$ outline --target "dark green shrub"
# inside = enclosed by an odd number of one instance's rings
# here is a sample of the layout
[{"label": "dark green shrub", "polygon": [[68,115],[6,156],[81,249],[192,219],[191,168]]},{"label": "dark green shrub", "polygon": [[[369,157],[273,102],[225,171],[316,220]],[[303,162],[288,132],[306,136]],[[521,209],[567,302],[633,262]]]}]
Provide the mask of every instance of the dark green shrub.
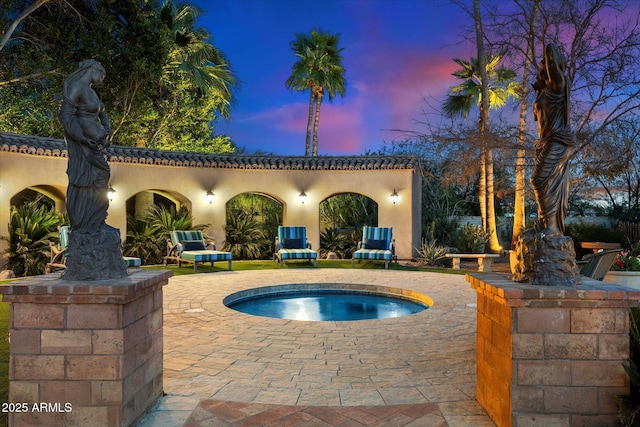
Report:
[{"label": "dark green shrub", "polygon": [[483,230],[481,226],[467,224],[461,227],[456,236],[456,246],[460,254],[461,253],[483,253],[484,251],[486,242],[488,241],[490,236]]},{"label": "dark green shrub", "polygon": [[352,253],[358,249],[358,244],[362,242],[363,227],[357,227],[349,231],[343,231],[345,238],[344,258],[349,259],[352,257]]},{"label": "dark green shrub", "polygon": [[326,255],[330,252],[335,252],[339,258],[344,258],[345,250],[348,245],[346,235],[337,229],[332,227],[324,230],[320,235],[320,244],[319,253],[322,258],[326,258]]},{"label": "dark green shrub", "polygon": [[174,206],[168,207],[155,205],[138,217],[128,216],[127,221],[128,225],[127,236],[123,248],[124,255],[137,257],[141,259],[143,264],[147,265],[160,263],[167,251],[167,240],[170,236],[170,232],[176,230],[205,230],[209,224],[193,224],[193,218],[187,208],[183,206],[178,210]]},{"label": "dark green shrub", "polygon": [[18,276],[38,275],[43,273],[46,264],[50,258],[50,242],[58,243],[58,227],[64,224],[64,216],[54,209],[41,203],[42,195],[17,207],[11,206],[11,217],[8,229],[9,236],[1,238],[8,241],[7,256],[7,267],[12,270]]},{"label": "dark green shrub", "polygon": [[440,244],[444,246],[455,246],[458,226],[457,221],[453,218],[442,216],[433,219],[429,224],[423,224],[423,230],[422,234],[424,238],[428,240],[435,239]]},{"label": "dark green shrub", "polygon": [[142,218],[137,218],[129,214],[127,221],[127,233],[125,242],[123,246],[123,252],[125,256],[137,257],[141,259],[143,265],[152,265],[161,263],[166,252],[166,238],[163,233],[158,233],[158,226],[151,224]]},{"label": "dark green shrub", "polygon": [[234,259],[260,259],[264,249],[268,244],[264,231],[261,225],[253,216],[251,212],[242,211],[232,215],[227,215],[227,224],[225,225],[226,239],[222,246],[222,251],[232,252]]}]

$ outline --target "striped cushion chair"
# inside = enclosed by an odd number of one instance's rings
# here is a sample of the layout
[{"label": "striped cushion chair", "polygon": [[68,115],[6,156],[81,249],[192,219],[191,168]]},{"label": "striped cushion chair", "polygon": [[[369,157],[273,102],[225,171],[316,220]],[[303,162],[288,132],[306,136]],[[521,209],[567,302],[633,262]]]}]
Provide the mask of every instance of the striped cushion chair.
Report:
[{"label": "striped cushion chair", "polygon": [[197,271],[197,264],[210,262],[213,267],[215,261],[228,261],[228,270],[232,270],[232,254],[229,252],[217,251],[213,243],[206,244],[202,231],[198,230],[176,230],[170,232],[170,238],[168,242],[167,256],[163,257],[165,266],[169,260],[176,261],[181,268],[183,262],[194,264],[194,272]]},{"label": "striped cushion chair", "polygon": [[363,237],[361,242],[358,242],[358,249],[352,255],[352,268],[354,265],[354,260],[380,260],[384,261],[385,269],[388,269],[389,262],[395,259],[394,247],[395,242],[392,238],[392,227],[377,227],[363,226]]},{"label": "striped cushion chair", "polygon": [[317,252],[311,249],[311,245],[306,238],[306,227],[302,226],[279,226],[276,244],[277,251],[275,255],[281,268],[285,260],[314,260],[314,266],[317,266]]},{"label": "striped cushion chair", "polygon": [[[51,242],[50,245],[51,257],[49,263],[46,264],[45,269],[45,273],[50,273],[57,270],[66,268],[66,250],[68,246],[70,226],[61,226],[59,229],[59,244],[57,245]],[[141,259],[134,257],[127,257],[123,257],[127,268],[136,267],[141,267]]]}]

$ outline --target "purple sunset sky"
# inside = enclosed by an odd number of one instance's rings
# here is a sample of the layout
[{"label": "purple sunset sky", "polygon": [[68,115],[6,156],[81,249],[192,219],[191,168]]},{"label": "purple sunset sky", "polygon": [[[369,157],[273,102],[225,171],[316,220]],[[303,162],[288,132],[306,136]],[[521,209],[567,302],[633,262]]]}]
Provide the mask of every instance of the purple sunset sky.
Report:
[{"label": "purple sunset sky", "polygon": [[209,31],[216,46],[226,54],[241,83],[236,106],[229,121],[216,123],[215,134],[228,134],[239,147],[244,147],[249,154],[257,150],[282,155],[303,155],[308,109],[309,92],[292,92],[284,86],[296,58],[288,46],[297,32],[308,33],[314,28],[341,35],[348,91],[344,98],[336,97],[331,104],[326,97],[320,110],[319,155],[352,155],[378,149],[384,143],[403,137],[390,129],[419,130],[426,98],[433,105],[439,105],[449,87],[457,83],[451,73],[458,68],[452,59],[456,57],[464,59],[474,56],[474,46],[462,42],[461,32],[470,22],[470,18],[457,8],[441,0],[192,0],[203,12],[198,23]]}]

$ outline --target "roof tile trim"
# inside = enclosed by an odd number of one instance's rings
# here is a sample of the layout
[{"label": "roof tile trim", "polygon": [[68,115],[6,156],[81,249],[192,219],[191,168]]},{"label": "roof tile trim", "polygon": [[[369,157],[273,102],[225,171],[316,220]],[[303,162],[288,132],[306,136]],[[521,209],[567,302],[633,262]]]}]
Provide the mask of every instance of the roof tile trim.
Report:
[{"label": "roof tile trim", "polygon": [[[114,145],[104,150],[109,162],[116,163],[130,163],[198,168],[268,169],[279,170],[335,170],[410,169],[416,171],[420,170],[419,160],[413,156],[317,156],[313,157],[297,156],[269,156],[227,155],[170,151],[155,149],[128,147]],[[66,145],[64,140],[55,138],[24,135],[0,132],[0,152],[14,152],[38,156],[57,157],[67,157]]]}]

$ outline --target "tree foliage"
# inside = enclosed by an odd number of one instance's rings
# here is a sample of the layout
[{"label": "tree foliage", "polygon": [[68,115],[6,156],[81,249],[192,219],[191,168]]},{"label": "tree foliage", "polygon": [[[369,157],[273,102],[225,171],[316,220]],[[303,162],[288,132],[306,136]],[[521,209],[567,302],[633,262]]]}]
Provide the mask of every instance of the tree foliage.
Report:
[{"label": "tree foliage", "polygon": [[[495,54],[485,57],[484,49],[478,47],[479,56],[468,61],[453,59],[462,68],[452,74],[463,82],[451,88],[442,106],[443,113],[450,117],[467,118],[474,104],[479,108],[478,132],[480,145],[480,155],[479,202],[483,229],[491,235],[490,248],[492,252],[496,252],[500,249],[496,229],[494,186],[494,166],[493,149],[488,143],[488,136],[491,132],[489,110],[503,108],[509,99],[517,99],[521,92],[519,83],[515,80],[516,72],[503,66],[499,66],[504,54]],[[474,7],[474,15],[478,39],[481,43],[483,34],[477,7],[479,0],[475,0]]]},{"label": "tree foliage", "polygon": [[[569,65],[569,74],[573,80],[571,100],[571,120],[578,142],[571,161],[571,190],[576,193],[582,186],[603,184],[610,194],[608,198],[613,209],[620,210],[613,201],[625,188],[625,209],[634,205],[632,187],[637,187],[633,178],[635,165],[629,164],[629,159],[638,164],[635,159],[639,142],[633,131],[640,122],[640,14],[637,2],[622,0],[561,0],[548,2],[539,0],[482,0],[483,30],[489,58],[496,52],[504,53],[502,61],[507,67],[517,71],[522,90],[520,115],[508,109],[493,115],[488,141],[494,153],[496,171],[518,171],[503,174],[505,181],[495,183],[495,196],[518,193],[514,234],[518,235],[524,223],[524,207],[536,209],[533,191],[527,178],[535,159],[534,142],[537,138],[537,127],[531,117],[532,94],[529,88],[539,68],[544,44],[550,42],[564,46]],[[468,119],[458,119],[452,123],[431,115],[426,111],[423,132],[407,133],[418,151],[428,152],[428,159],[455,158],[462,167],[449,176],[461,184],[470,182],[469,171],[477,169],[468,166],[478,164],[470,159],[478,155],[480,136]],[[451,0],[471,17],[473,13],[468,0]],[[469,42],[476,43],[474,28],[468,26],[464,33]]]},{"label": "tree foliage", "polygon": [[368,197],[360,194],[352,193],[343,193],[328,198],[320,203],[320,218],[321,228],[346,228],[361,227],[365,225],[372,226],[377,226],[378,208],[377,203]]},{"label": "tree foliage", "polygon": [[[0,72],[0,130],[34,135],[62,137],[62,129],[57,119],[61,89],[65,77],[72,72],[82,59],[93,58],[105,65],[107,73],[104,85],[97,90],[112,123],[114,144],[214,152],[233,152],[236,148],[227,136],[213,136],[213,124],[222,117],[229,117],[238,83],[226,58],[212,43],[210,35],[203,29],[195,26],[198,10],[188,5],[176,6],[169,0],[162,4],[155,0],[107,1],[80,0],[73,3],[61,0],[52,0],[23,19],[2,51],[3,59]],[[0,28],[9,28],[10,23],[31,4],[27,0],[0,0]]]},{"label": "tree foliage", "polygon": [[[501,0],[492,3],[503,7],[487,7],[487,40],[493,48],[507,52],[507,60],[517,69],[527,68],[525,75],[535,76],[540,65],[544,44],[551,42],[563,47],[568,64],[567,73],[572,81],[571,124],[576,133],[577,145],[572,154],[572,186],[597,181],[604,182],[628,166],[628,157],[621,155],[620,146],[629,144],[629,123],[639,123],[640,113],[640,12],[637,2],[622,0],[561,0],[550,2],[535,0]],[[537,137],[537,129],[529,125],[525,143],[519,146],[526,150],[529,161],[533,158],[533,142]],[[531,106],[531,94],[525,101]]]},{"label": "tree foliage", "polygon": [[[480,107],[482,98],[482,80],[480,75],[479,62],[477,58],[472,58],[468,61],[456,58],[454,60],[461,68],[451,74],[463,82],[450,88],[450,92],[443,103],[442,108],[445,115],[452,117],[467,118],[473,107]],[[514,79],[518,76],[515,71],[500,64],[504,54],[494,54],[486,61],[487,86],[490,109],[498,109],[504,107],[509,99],[517,99],[521,91],[520,84]]]}]

